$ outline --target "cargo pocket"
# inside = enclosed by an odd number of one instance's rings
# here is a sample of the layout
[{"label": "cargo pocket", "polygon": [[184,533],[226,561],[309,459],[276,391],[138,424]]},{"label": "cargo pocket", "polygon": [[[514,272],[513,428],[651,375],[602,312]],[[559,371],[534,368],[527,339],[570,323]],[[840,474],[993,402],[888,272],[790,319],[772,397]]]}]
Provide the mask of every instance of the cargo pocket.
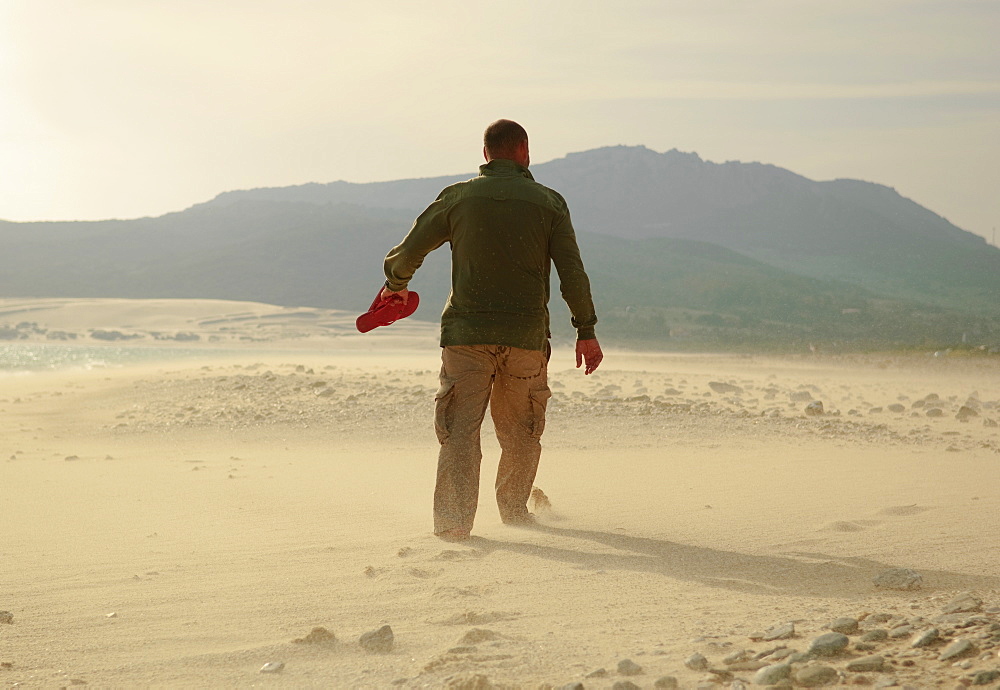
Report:
[{"label": "cargo pocket", "polygon": [[531,436],[537,439],[541,437],[545,427],[545,418],[547,402],[551,395],[551,390],[547,387],[529,391],[529,395],[531,407]]},{"label": "cargo pocket", "polygon": [[434,428],[440,444],[444,444],[449,436],[454,415],[453,402],[455,395],[455,379],[442,379],[439,389],[435,395],[435,405]]}]

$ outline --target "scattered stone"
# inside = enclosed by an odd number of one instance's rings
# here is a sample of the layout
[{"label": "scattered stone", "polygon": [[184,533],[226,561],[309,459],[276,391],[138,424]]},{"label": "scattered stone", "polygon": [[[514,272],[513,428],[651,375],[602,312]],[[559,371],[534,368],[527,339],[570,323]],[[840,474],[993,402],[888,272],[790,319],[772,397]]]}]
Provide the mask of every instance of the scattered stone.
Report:
[{"label": "scattered stone", "polygon": [[478,628],[472,628],[459,640],[459,644],[468,645],[476,645],[483,642],[501,639],[501,635],[491,630]]},{"label": "scattered stone", "polygon": [[804,409],[804,413],[808,416],[822,416],[824,413],[824,407],[822,401],[813,401],[807,405]]},{"label": "scattered stone", "polygon": [[663,676],[654,681],[654,687],[665,690],[675,690],[679,687],[677,678],[673,676]]},{"label": "scattered stone", "polygon": [[478,674],[472,674],[472,675],[454,676],[447,678],[444,686],[450,690],[497,690],[497,687],[490,681],[486,675]]},{"label": "scattered stone", "polygon": [[276,661],[278,662],[270,662],[266,663],[260,668],[259,673],[278,673],[282,671],[285,666],[284,662]]},{"label": "scattered stone", "polygon": [[764,641],[772,641],[792,638],[795,634],[794,623],[787,623],[775,627],[765,632],[760,639]]},{"label": "scattered stone", "polygon": [[616,681],[612,686],[612,690],[641,690],[641,687],[630,681]]},{"label": "scattered stone", "polygon": [[757,671],[753,679],[754,685],[763,685],[765,686],[778,684],[778,682],[790,677],[792,669],[791,665],[786,663],[768,665]]},{"label": "scattered stone", "polygon": [[883,571],[872,580],[875,586],[881,588],[906,591],[920,589],[922,585],[922,576],[917,572],[911,569],[905,568],[897,568]]},{"label": "scattered stone", "polygon": [[970,656],[976,653],[977,649],[973,643],[967,639],[958,639],[947,646],[942,652],[939,657],[939,661],[950,661]]},{"label": "scattered stone", "polygon": [[722,659],[722,663],[728,666],[732,666],[732,665],[747,661],[752,657],[751,653],[744,649],[737,649]]},{"label": "scattered stone", "polygon": [[805,687],[817,687],[830,684],[839,680],[839,675],[836,669],[828,666],[819,665],[807,666],[797,671],[793,677],[797,685]]},{"label": "scattered stone", "polygon": [[630,676],[639,675],[643,673],[642,667],[629,659],[624,659],[618,663],[617,670],[620,675]]},{"label": "scattered stone", "polygon": [[0,624],[14,624],[14,617],[11,611],[0,611]]},{"label": "scattered stone", "polygon": [[973,408],[963,404],[956,415],[956,419],[961,422],[967,422],[971,419],[979,416],[979,412]]},{"label": "scattered stone", "polygon": [[377,630],[366,633],[361,636],[359,641],[362,648],[371,653],[387,653],[392,650],[394,643],[394,636],[390,625],[385,625]]},{"label": "scattered stone", "polygon": [[973,676],[972,685],[979,686],[988,685],[997,680],[1000,679],[1000,670],[989,670],[987,671],[980,671]]},{"label": "scattered stone", "polygon": [[686,659],[684,663],[687,668],[696,671],[702,671],[708,669],[708,659],[699,653],[695,653]]},{"label": "scattered stone", "polygon": [[959,613],[954,613],[952,614],[943,614],[934,618],[933,621],[935,624],[960,626],[960,624],[964,623],[966,619],[965,614]]},{"label": "scattered stone", "polygon": [[851,661],[847,664],[846,669],[852,672],[881,672],[886,662],[882,656],[872,655]]},{"label": "scattered stone", "polygon": [[711,674],[712,682],[721,683],[726,683],[732,681],[734,677],[733,673],[729,669],[716,668],[712,667],[707,670]]},{"label": "scattered stone", "polygon": [[846,617],[841,617],[831,622],[828,627],[831,631],[841,633],[845,635],[849,635],[856,634],[859,630],[859,623],[857,619]]},{"label": "scattered stone", "polygon": [[901,625],[889,631],[889,638],[894,639],[902,638],[911,636],[915,629],[909,625]]},{"label": "scattered stone", "polygon": [[978,612],[982,610],[983,601],[969,592],[965,592],[952,599],[943,609],[943,613],[947,614],[969,612]]},{"label": "scattered stone", "polygon": [[926,647],[931,645],[937,641],[940,637],[940,631],[936,628],[932,628],[921,633],[914,638],[910,646],[915,649]]},{"label": "scattered stone", "polygon": [[889,636],[889,632],[886,630],[881,628],[877,628],[868,631],[860,636],[860,641],[865,643],[876,642],[886,640]]},{"label": "scattered stone", "polygon": [[337,641],[335,635],[323,627],[314,627],[309,634],[302,638],[295,638],[292,642],[296,644],[315,644],[320,645],[329,644],[333,644]]},{"label": "scattered stone", "polygon": [[786,658],[798,652],[797,650],[787,647],[781,647],[776,650],[772,653],[768,655],[769,659],[775,661],[781,660]]},{"label": "scattered stone", "polygon": [[834,656],[846,649],[849,644],[849,640],[847,636],[841,633],[832,632],[819,636],[813,640],[808,649],[808,653],[818,656]]}]

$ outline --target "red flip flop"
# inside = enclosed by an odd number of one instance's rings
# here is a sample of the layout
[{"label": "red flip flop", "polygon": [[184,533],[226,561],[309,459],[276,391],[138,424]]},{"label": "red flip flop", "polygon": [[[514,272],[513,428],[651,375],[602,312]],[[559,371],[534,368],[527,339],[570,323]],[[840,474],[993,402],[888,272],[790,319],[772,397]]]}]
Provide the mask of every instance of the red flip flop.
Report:
[{"label": "red flip flop", "polygon": [[409,291],[408,300],[404,305],[403,298],[395,295],[385,300],[381,300],[381,289],[380,289],[368,311],[357,318],[356,327],[362,333],[368,332],[378,327],[389,325],[400,319],[407,317],[414,313],[419,305],[419,297],[417,293]]}]

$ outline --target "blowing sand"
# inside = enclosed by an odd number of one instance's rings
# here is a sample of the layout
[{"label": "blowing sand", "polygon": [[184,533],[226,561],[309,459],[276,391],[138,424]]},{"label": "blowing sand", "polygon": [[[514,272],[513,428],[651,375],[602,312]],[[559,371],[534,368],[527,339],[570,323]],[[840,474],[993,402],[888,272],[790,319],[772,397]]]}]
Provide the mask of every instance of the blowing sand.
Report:
[{"label": "blowing sand", "polygon": [[[0,375],[0,680],[4,686],[367,687],[631,687],[741,687],[763,679],[761,667],[775,668],[774,683],[947,687],[1000,684],[1000,572],[1000,366],[996,358],[913,357],[791,358],[608,353],[598,373],[585,378],[565,347],[555,351],[549,373],[553,392],[537,484],[552,504],[537,506],[537,530],[502,526],[490,493],[499,450],[486,421],[480,510],[472,540],[454,545],[432,536],[430,509],[437,444],[430,422],[439,361],[433,326],[409,320],[364,337],[351,333],[352,314],[218,302],[0,301],[0,322],[25,334],[14,342],[87,341],[95,330],[136,336],[128,346],[175,345],[197,350],[183,358],[127,366]],[[919,590],[878,589],[872,579],[894,567],[919,573]],[[368,651],[358,640],[388,624],[393,634],[389,651]],[[810,647],[823,635],[834,640],[830,656]]]}]

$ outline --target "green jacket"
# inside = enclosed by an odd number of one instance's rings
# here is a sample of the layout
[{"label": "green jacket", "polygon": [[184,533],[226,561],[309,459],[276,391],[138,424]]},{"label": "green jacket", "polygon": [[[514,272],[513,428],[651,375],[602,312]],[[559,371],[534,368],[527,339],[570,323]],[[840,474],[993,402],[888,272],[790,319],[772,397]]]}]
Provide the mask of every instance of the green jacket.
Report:
[{"label": "green jacket", "polygon": [[502,345],[545,351],[549,334],[549,300],[550,266],[554,263],[559,277],[562,296],[568,304],[578,339],[592,339],[597,321],[588,278],[581,259],[567,204],[560,194],[536,182],[527,169],[509,160],[495,159],[480,168],[480,176],[445,188],[416,221],[402,242],[390,251],[383,264],[389,290],[404,290],[427,254],[449,241],[451,245],[451,292],[441,317],[441,345]]}]

